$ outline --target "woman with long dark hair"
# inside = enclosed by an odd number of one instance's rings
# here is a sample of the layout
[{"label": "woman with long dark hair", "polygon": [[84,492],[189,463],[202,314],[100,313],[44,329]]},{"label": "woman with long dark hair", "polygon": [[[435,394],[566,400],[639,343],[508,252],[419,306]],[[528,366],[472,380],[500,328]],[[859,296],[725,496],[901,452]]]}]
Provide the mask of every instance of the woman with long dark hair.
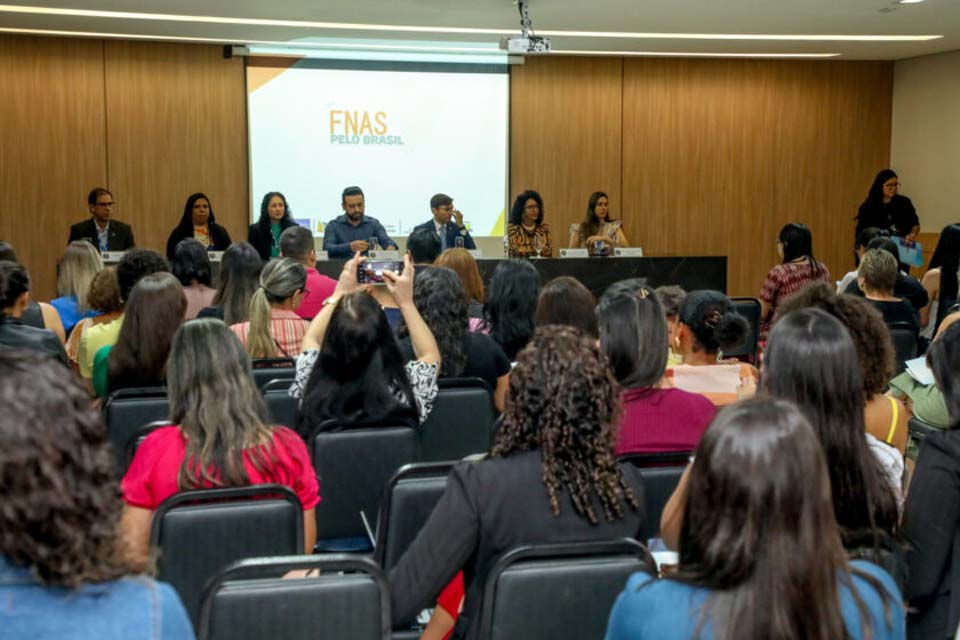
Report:
[{"label": "woman with long dark hair", "polygon": [[960,224],[950,224],[945,226],[941,232],[936,248],[930,260],[927,271],[922,280],[922,284],[928,295],[928,306],[919,309],[920,325],[924,328],[920,335],[930,340],[935,335],[940,324],[951,308],[958,300],[958,270],[960,270]]},{"label": "woman with long dark hair", "polygon": [[508,257],[526,258],[535,257],[550,257],[552,253],[551,236],[549,226],[544,221],[544,207],[543,200],[538,192],[529,189],[518,195],[513,204],[509,214],[507,231]]},{"label": "woman with long dark hair", "polygon": [[291,396],[301,399],[297,430],[306,439],[317,427],[402,422],[415,426],[427,418],[438,390],[437,379],[441,357],[435,340],[413,301],[414,269],[409,253],[405,256],[402,274],[384,271],[385,286],[399,308],[410,335],[415,360],[405,363],[384,311],[374,298],[359,288],[357,281],[357,268],[365,259],[358,254],[345,264],[334,293],[308,327],[296,365],[296,378],[290,389]]},{"label": "woman with long dark hair", "polygon": [[511,361],[515,360],[518,353],[527,343],[534,333],[536,307],[540,290],[540,281],[538,272],[529,262],[518,260],[507,260],[498,264],[492,275],[484,310],[484,319],[481,329],[488,331],[490,336],[498,343]]},{"label": "woman with long dark hair", "polygon": [[187,303],[181,286],[175,277],[168,273],[157,273],[143,277],[134,287],[125,308],[124,317],[116,344],[103,347],[94,355],[93,384],[95,393],[101,397],[122,388],[154,387],[164,385],[167,361],[173,336],[184,320]]},{"label": "woman with long dark hair", "polygon": [[141,575],[135,577],[118,527],[123,506],[116,485],[114,458],[98,411],[92,407],[87,393],[60,365],[43,356],[23,351],[0,350],[0,406],[4,407],[0,427],[0,483],[3,487],[3,507],[0,511],[0,625],[4,638],[71,638],[123,640],[133,637],[148,637],[166,640],[192,640],[195,634],[175,590]]},{"label": "woman with long dark hair", "polygon": [[896,173],[889,168],[880,171],[875,177],[866,198],[859,208],[856,218],[856,228],[854,236],[858,236],[862,229],[873,227],[889,231],[891,236],[903,238],[908,241],[915,241],[920,231],[919,219],[910,198],[899,194],[900,182]]},{"label": "woman with long dark hair", "polygon": [[601,349],[606,355],[613,373],[623,388],[621,395],[623,409],[616,449],[618,455],[641,452],[688,451],[695,449],[702,434],[717,412],[712,402],[701,395],[666,386],[663,379],[667,363],[668,326],[665,314],[657,296],[642,279],[630,279],[611,285],[604,294],[597,309]]},{"label": "woman with long dark hair", "polygon": [[703,435],[693,462],[687,471],[677,570],[659,581],[646,574],[632,575],[611,613],[605,640],[688,640],[692,638],[807,640],[867,639],[892,640],[904,638],[904,612],[899,591],[891,577],[880,568],[865,561],[848,562],[834,518],[829,463],[808,420],[793,404],[780,400],[757,399],[741,402],[722,411]]},{"label": "woman with long dark hair", "polygon": [[541,290],[538,298],[534,320],[537,327],[551,324],[573,326],[596,338],[598,334],[596,308],[597,302],[593,293],[574,277],[560,276],[547,283]]},{"label": "woman with long dark hair", "polygon": [[291,210],[283,193],[272,191],[265,194],[261,203],[259,220],[249,226],[248,237],[248,242],[256,249],[262,260],[267,261],[280,255],[280,247],[279,238],[284,230],[297,224],[293,219]]},{"label": "woman with long dark hair", "polygon": [[125,505],[123,527],[134,558],[141,563],[146,561],[151,520],[154,511],[165,499],[178,492],[204,488],[231,487],[275,483],[290,487],[297,495],[304,511],[304,531],[305,553],[311,553],[315,543],[314,509],[319,500],[317,478],[304,442],[290,429],[269,424],[263,399],[252,379],[250,359],[243,346],[226,325],[216,319],[199,319],[185,323],[175,335],[170,353],[167,381],[171,426],[155,430],[140,445],[122,482]]},{"label": "woman with long dark hair", "polygon": [[217,224],[211,202],[208,196],[203,193],[194,193],[187,198],[181,219],[168,238],[166,250],[167,259],[173,261],[175,254],[175,250],[178,243],[185,238],[194,238],[199,242],[209,251],[224,251],[231,245],[231,238],[225,228]]},{"label": "woman with long dark hair", "polygon": [[779,304],[789,295],[801,289],[808,284],[816,281],[831,282],[829,269],[822,263],[816,260],[813,255],[811,231],[807,226],[799,223],[789,223],[782,228],[778,237],[777,250],[782,261],[767,272],[759,297],[761,304],[761,340],[765,339],[769,332]]},{"label": "woman with long dark hair", "polygon": [[406,624],[431,602],[462,568],[466,593],[462,612],[452,638],[476,638],[486,576],[497,556],[518,545],[570,541],[605,540],[637,536],[642,525],[642,478],[634,467],[618,467],[614,454],[615,430],[619,412],[618,386],[595,342],[569,326],[540,327],[530,346],[522,352],[512,373],[508,401],[490,460],[462,463],[451,471],[444,494],[417,536],[389,576],[394,624]]},{"label": "woman with long dark hair", "polygon": [[610,214],[609,198],[605,192],[597,191],[589,196],[585,217],[581,223],[572,225],[569,246],[573,248],[587,248],[591,256],[610,255],[615,247],[624,247],[629,246],[629,242],[624,234],[621,221],[613,219]]},{"label": "woman with long dark hair", "polygon": [[212,266],[206,249],[197,241],[192,238],[186,238],[177,244],[174,257],[171,263],[171,272],[180,282],[187,300],[187,310],[185,316],[187,320],[194,319],[201,310],[211,305],[217,291],[211,287],[212,277]]},{"label": "woman with long dark hair", "polygon": [[232,245],[225,251],[222,260],[218,287],[211,306],[203,309],[198,313],[198,318],[211,317],[221,319],[229,326],[249,320],[250,302],[259,285],[259,277],[264,264],[254,248],[249,243],[241,242]]}]

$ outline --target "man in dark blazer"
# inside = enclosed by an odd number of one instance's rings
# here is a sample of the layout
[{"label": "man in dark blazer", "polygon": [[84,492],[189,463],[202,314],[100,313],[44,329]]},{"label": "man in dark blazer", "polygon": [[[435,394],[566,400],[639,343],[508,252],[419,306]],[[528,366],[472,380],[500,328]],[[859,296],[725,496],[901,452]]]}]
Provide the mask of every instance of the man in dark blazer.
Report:
[{"label": "man in dark blazer", "polygon": [[475,243],[463,223],[463,214],[458,210],[454,209],[453,200],[450,196],[440,193],[431,197],[430,206],[433,216],[432,220],[416,226],[413,231],[419,231],[424,229],[433,230],[441,240],[441,251],[456,247],[456,238],[463,238],[463,248],[470,250],[476,250]]},{"label": "man in dark blazer", "polygon": [[89,242],[100,251],[124,251],[135,246],[134,236],[130,225],[111,219],[114,202],[112,194],[108,190],[101,188],[95,188],[88,194],[88,206],[92,217],[85,221],[72,225],[68,242],[80,240],[85,240]]}]

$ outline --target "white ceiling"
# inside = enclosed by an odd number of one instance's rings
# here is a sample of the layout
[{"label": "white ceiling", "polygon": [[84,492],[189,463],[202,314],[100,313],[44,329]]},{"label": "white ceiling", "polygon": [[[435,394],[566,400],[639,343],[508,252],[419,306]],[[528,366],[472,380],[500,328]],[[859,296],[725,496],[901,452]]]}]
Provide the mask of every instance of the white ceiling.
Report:
[{"label": "white ceiling", "polygon": [[[890,0],[609,0],[530,0],[531,17],[537,31],[580,31],[674,33],[814,35],[943,35],[941,39],[919,42],[776,41],[625,37],[593,37],[550,35],[555,50],[734,53],[840,53],[843,59],[900,59],[960,49],[960,0],[935,0],[903,5]],[[180,21],[162,17],[146,20],[133,17],[40,15],[10,11],[11,7],[34,7],[233,18],[335,23],[519,30],[518,8],[509,0],[327,0],[234,0],[230,2],[203,0],[0,0],[0,29],[45,30],[169,38],[193,38],[242,44],[252,41],[300,42],[314,38],[357,38],[496,43],[501,34],[445,34],[442,29],[431,32],[386,32],[373,29],[347,30],[306,25],[270,25]]]}]

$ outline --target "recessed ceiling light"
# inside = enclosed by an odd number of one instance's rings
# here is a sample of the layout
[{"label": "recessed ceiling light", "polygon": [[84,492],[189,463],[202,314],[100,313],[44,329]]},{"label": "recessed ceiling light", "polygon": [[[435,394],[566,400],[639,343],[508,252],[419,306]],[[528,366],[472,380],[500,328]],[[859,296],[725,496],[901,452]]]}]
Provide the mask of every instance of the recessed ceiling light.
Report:
[{"label": "recessed ceiling light", "polygon": [[899,5],[900,4],[910,4],[919,3],[924,1],[926,0],[898,0]]},{"label": "recessed ceiling light", "polygon": [[[0,5],[0,12],[26,14],[176,22],[185,22],[334,30],[395,32],[400,33],[432,33],[444,35],[511,35],[517,33],[516,29],[500,29],[433,26],[344,23],[193,15],[149,13],[9,5]],[[796,35],[778,34],[722,34],[698,33],[577,31],[565,30],[538,30],[538,34],[547,36],[624,39],[670,39],[713,40],[776,41],[860,41],[883,42],[926,41],[942,38],[942,35],[882,35],[800,34]]]}]

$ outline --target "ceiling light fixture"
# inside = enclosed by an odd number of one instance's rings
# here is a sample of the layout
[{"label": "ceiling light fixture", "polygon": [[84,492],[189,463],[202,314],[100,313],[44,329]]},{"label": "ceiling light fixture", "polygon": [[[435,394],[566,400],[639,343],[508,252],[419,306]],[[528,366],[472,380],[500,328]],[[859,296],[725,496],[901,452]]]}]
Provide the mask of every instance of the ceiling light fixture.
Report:
[{"label": "ceiling light fixture", "polygon": [[553,54],[576,56],[604,56],[627,57],[677,57],[700,58],[757,58],[788,59],[824,59],[838,57],[843,54],[837,53],[734,53],[712,52],[677,52],[655,51],[615,51],[593,50],[552,50]]}]

